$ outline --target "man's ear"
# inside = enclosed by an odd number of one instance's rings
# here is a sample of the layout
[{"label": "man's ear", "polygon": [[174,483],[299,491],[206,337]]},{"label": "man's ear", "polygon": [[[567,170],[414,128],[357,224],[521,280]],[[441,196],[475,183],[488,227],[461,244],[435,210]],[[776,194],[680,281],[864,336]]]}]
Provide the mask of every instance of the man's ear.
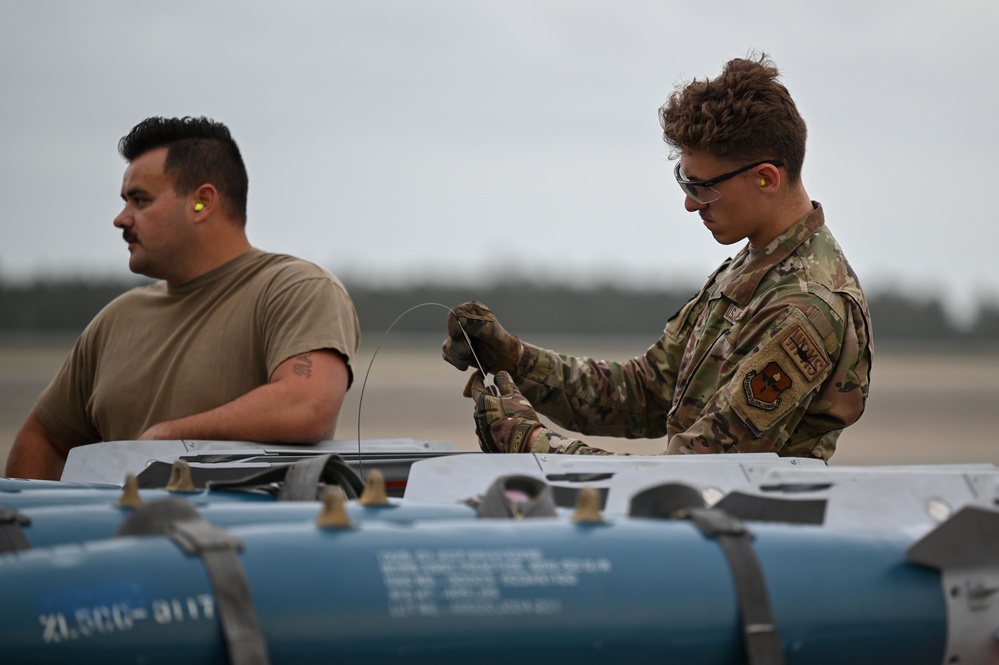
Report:
[{"label": "man's ear", "polygon": [[770,192],[778,190],[782,183],[782,175],[779,169],[773,165],[768,163],[764,163],[757,167],[755,171],[757,183],[763,191]]},{"label": "man's ear", "polygon": [[211,216],[215,211],[220,202],[217,189],[213,185],[206,183],[197,188],[189,198],[191,203],[192,209],[196,222],[203,221]]}]

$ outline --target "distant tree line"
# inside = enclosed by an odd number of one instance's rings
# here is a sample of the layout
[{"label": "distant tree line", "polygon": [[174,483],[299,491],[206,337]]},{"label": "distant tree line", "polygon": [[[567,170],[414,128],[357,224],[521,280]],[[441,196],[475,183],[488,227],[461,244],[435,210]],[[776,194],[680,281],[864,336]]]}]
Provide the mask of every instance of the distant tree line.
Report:
[{"label": "distant tree line", "polygon": [[[435,302],[450,307],[473,298],[489,305],[512,331],[523,334],[637,335],[652,338],[660,332],[667,319],[695,294],[696,288],[685,290],[629,289],[605,285],[583,288],[545,283],[513,282],[474,287],[425,283],[399,287],[374,286],[360,281],[345,279],[367,338],[384,333],[390,327],[397,332],[442,333],[447,311],[440,307],[419,305]],[[24,334],[41,333],[78,334],[103,305],[126,290],[145,281],[81,279],[77,278],[23,283],[0,283],[0,333]],[[868,293],[877,343],[911,342],[962,345],[999,345],[999,303],[981,303],[970,324],[959,325],[951,319],[940,300],[917,299],[893,292]]]}]

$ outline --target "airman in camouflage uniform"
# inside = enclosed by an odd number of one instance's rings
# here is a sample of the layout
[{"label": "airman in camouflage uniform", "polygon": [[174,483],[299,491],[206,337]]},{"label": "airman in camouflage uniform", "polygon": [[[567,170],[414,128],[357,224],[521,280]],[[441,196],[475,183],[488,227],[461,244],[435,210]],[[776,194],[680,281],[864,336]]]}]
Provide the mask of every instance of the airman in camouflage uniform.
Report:
[{"label": "airman in camouflage uniform", "polygon": [[[484,451],[607,454],[542,426],[534,408],[561,426],[583,434],[635,438],[667,437],[665,453],[770,452],[829,460],[841,431],[861,416],[867,399],[871,358],[870,318],[862,289],[835,239],[825,226],[822,207],[808,199],[800,182],[800,165],[804,155],[804,126],[766,56],[757,61],[733,60],[721,78],[679,93],[661,110],[666,138],[681,152],[675,175],[687,195],[685,207],[699,213],[717,240],[726,244],[749,238],[749,244],[713,274],[699,293],[668,321],[662,337],[642,355],[624,363],[569,357],[527,344],[505,331],[487,307],[473,302],[458,306],[449,319],[449,336],[444,345],[444,358],[462,370],[475,363],[496,374],[497,393],[486,389],[481,372],[473,374],[465,393],[476,400],[476,429]],[[742,108],[724,88],[734,88],[737,100],[747,99],[745,78],[758,87],[779,86],[785,97],[780,105],[800,135],[792,147],[760,145],[756,136],[740,139],[759,116],[772,123],[772,114],[760,116],[760,107],[743,110],[745,128],[707,127],[700,114],[718,94],[739,113]],[[756,162],[705,181],[690,179],[687,173],[712,174],[751,159]],[[725,150],[696,133],[713,131]],[[715,187],[731,179],[728,188]]]}]

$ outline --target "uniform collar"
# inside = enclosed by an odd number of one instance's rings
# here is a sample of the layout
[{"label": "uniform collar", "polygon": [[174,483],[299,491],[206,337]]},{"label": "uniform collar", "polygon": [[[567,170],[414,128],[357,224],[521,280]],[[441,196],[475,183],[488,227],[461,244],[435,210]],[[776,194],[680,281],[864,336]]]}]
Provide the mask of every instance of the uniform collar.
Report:
[{"label": "uniform collar", "polygon": [[[748,305],[765,275],[776,265],[782,262],[793,253],[809,238],[824,226],[824,214],[820,204],[813,201],[813,210],[795,223],[753,256],[735,278],[722,288],[722,294],[741,307]],[[732,263],[736,264],[747,258],[742,255],[749,254],[748,244]]]}]

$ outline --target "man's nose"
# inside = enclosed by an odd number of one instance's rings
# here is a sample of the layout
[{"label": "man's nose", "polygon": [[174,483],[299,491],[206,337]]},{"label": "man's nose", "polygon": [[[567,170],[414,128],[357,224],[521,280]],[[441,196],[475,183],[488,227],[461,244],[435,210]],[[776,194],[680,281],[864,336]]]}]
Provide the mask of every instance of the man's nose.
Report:
[{"label": "man's nose", "polygon": [[684,204],[685,208],[688,212],[697,212],[706,208],[709,204],[699,202],[692,198],[688,194],[685,198]]}]

